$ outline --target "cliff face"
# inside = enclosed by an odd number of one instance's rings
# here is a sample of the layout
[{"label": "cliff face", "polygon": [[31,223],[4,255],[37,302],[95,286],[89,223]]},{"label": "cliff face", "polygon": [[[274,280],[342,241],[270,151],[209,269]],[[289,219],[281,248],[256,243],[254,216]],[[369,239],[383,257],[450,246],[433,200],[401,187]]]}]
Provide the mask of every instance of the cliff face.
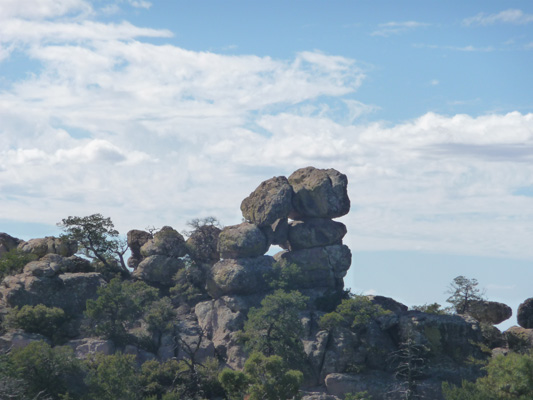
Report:
[{"label": "cliff face", "polygon": [[[295,270],[299,274],[290,283],[290,289],[299,291],[308,297],[307,309],[299,313],[304,333],[301,338],[305,353],[306,390],[327,393],[332,396],[308,394],[308,398],[334,398],[345,394],[366,391],[375,398],[402,398],[407,380],[398,369],[414,349],[424,349],[423,365],[413,365],[417,372],[414,379],[418,393],[432,399],[441,399],[441,381],[448,381],[458,384],[464,379],[476,379],[480,374],[480,368],[466,359],[485,359],[488,355],[481,350],[484,345],[493,348],[506,346],[505,336],[490,325],[509,313],[503,305],[478,304],[475,318],[452,315],[438,315],[408,310],[406,306],[383,296],[369,296],[370,301],[388,312],[354,329],[340,326],[334,329],[320,329],[318,321],[333,305],[322,305],[344,295],[344,278],[351,263],[351,250],[341,242],[347,230],[345,225],[333,219],[348,214],[350,207],[346,176],[333,169],[324,170],[309,167],[298,170],[288,177],[275,177],[262,183],[240,205],[245,222],[221,229],[211,224],[199,226],[185,238],[173,228],[165,227],[154,234],[140,230],[128,231],[127,239],[131,254],[128,265],[132,270],[131,279],[144,282],[159,289],[161,297],[170,297],[177,316],[172,322],[173,328],[151,338],[149,345],[136,343],[124,344],[88,335],[88,319],[83,315],[87,300],[97,299],[98,289],[108,284],[104,276],[88,260],[76,256],[76,244],[53,238],[36,239],[25,242],[0,233],[0,256],[16,247],[36,259],[26,264],[21,272],[4,278],[0,286],[0,315],[5,316],[12,308],[39,304],[63,309],[70,319],[65,341],[81,358],[95,352],[111,354],[118,350],[136,355],[139,363],[152,359],[161,361],[191,357],[192,348],[197,362],[214,356],[223,364],[237,370],[243,367],[247,354],[239,335],[251,307],[258,307],[262,299],[274,290],[273,281],[280,278],[279,271]],[[33,341],[47,339],[39,335],[7,330],[0,339],[0,350],[23,346]],[[144,328],[144,321],[133,321],[129,325],[131,332]],[[284,250],[272,256],[266,255],[271,245],[278,245]],[[524,316],[528,329],[530,319]]]}]

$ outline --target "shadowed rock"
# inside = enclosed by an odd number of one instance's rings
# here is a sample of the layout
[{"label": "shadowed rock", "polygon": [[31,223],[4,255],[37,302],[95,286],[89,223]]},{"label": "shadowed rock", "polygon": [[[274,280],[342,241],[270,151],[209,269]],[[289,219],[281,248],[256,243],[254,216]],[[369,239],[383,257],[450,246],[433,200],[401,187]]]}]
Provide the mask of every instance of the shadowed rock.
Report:
[{"label": "shadowed rock", "polygon": [[512,309],[508,306],[502,303],[490,301],[472,301],[469,306],[468,314],[478,321],[481,322],[496,325],[508,319],[512,316]]},{"label": "shadowed rock", "polygon": [[225,227],[220,234],[218,240],[218,248],[221,258],[230,258],[234,259],[239,258],[256,257],[264,255],[268,249],[269,244],[265,235],[257,226],[246,222],[237,225]]},{"label": "shadowed rock", "polygon": [[154,255],[146,258],[138,265],[137,269],[133,272],[132,276],[150,283],[163,286],[170,286],[174,285],[173,278],[179,270],[185,267],[185,262],[181,259],[159,255]]},{"label": "shadowed rock", "polygon": [[23,240],[16,238],[11,236],[6,233],[0,233],[0,257],[5,253],[15,248],[21,243],[23,243]]},{"label": "shadowed rock", "polygon": [[519,325],[524,328],[529,329],[533,329],[533,298],[529,298],[519,305],[517,315],[517,320]]},{"label": "shadowed rock", "polygon": [[309,218],[302,221],[291,221],[289,224],[288,237],[289,245],[291,250],[297,250],[316,247],[321,247],[336,244],[340,244],[347,231],[345,225],[339,222],[324,218]]},{"label": "shadowed rock", "polygon": [[176,258],[182,257],[186,255],[187,251],[184,238],[181,234],[171,227],[165,225],[161,230],[154,234],[154,238],[149,240],[140,248],[140,252],[143,257],[158,255]]}]

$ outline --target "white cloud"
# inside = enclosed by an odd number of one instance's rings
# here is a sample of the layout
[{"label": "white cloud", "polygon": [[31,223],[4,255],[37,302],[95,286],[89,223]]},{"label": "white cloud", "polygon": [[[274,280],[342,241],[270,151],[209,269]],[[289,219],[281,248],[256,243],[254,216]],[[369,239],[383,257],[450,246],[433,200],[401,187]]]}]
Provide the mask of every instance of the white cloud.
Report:
[{"label": "white cloud", "polygon": [[399,34],[411,30],[418,28],[425,27],[429,26],[431,24],[414,21],[405,21],[403,22],[391,22],[380,24],[378,25],[378,29],[372,32],[370,36],[380,36],[387,37],[393,35]]},{"label": "white cloud", "polygon": [[33,19],[37,20],[58,17],[73,13],[80,14],[89,14],[93,11],[89,1],[79,0],[3,0],[0,4],[0,20],[4,20],[10,18],[16,18]]},{"label": "white cloud", "polygon": [[474,25],[483,25],[481,26],[492,25],[498,23],[504,23],[518,25],[524,25],[533,22],[533,14],[525,14],[522,10],[516,9],[509,9],[496,14],[492,14],[480,13],[473,17],[467,18],[463,20],[463,24],[467,26]]}]

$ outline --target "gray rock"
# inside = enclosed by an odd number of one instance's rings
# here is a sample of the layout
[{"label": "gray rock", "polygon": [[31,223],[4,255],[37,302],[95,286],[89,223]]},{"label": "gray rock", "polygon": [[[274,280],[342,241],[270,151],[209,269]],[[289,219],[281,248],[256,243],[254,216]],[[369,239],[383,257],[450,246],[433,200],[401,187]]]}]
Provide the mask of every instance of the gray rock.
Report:
[{"label": "gray rock", "polygon": [[507,341],[509,349],[516,352],[525,353],[533,349],[533,329],[528,329],[521,327],[516,326],[512,326],[503,333]]},{"label": "gray rock", "polygon": [[345,225],[327,218],[308,218],[302,221],[292,221],[289,223],[288,238],[290,250],[297,250],[309,248],[326,246],[336,244],[340,244],[347,231]]},{"label": "gray rock", "polygon": [[24,267],[23,272],[24,274],[36,276],[45,276],[50,277],[66,273],[79,273],[94,272],[94,268],[88,260],[75,256],[65,257],[55,254],[48,254],[38,260],[30,262]]},{"label": "gray rock", "polygon": [[18,245],[19,250],[29,253],[34,254],[40,258],[48,254],[56,254],[65,257],[69,257],[75,254],[78,249],[77,243],[74,241],[67,241],[59,238],[51,237],[32,239],[26,242],[23,242]]},{"label": "gray rock", "polygon": [[225,295],[245,295],[259,293],[270,290],[265,280],[265,275],[271,272],[274,259],[269,256],[262,256],[253,258],[229,259],[221,260],[212,267],[210,275],[207,280],[207,291],[215,299]]},{"label": "gray rock", "polygon": [[245,219],[250,222],[258,226],[269,226],[279,219],[287,218],[292,208],[292,197],[293,191],[286,177],[274,177],[261,183],[241,204],[241,210]]},{"label": "gray rock", "polygon": [[154,234],[153,239],[148,240],[145,244],[140,247],[140,252],[143,257],[148,257],[156,255],[177,258],[184,257],[187,253],[187,248],[185,244],[185,241],[182,235],[174,229],[168,226],[164,226],[161,230]]},{"label": "gray rock", "polygon": [[18,245],[23,242],[22,240],[11,236],[6,233],[0,233],[0,257],[5,253],[15,248],[17,248]]},{"label": "gray rock", "polygon": [[367,297],[373,304],[381,306],[384,310],[388,310],[396,314],[400,314],[408,310],[407,306],[391,298],[383,296],[375,295],[368,295]]},{"label": "gray rock", "polygon": [[519,305],[517,315],[517,320],[519,325],[524,328],[529,329],[533,329],[533,297],[527,299]]},{"label": "gray rock", "polygon": [[205,225],[198,228],[192,232],[186,242],[188,253],[193,260],[205,263],[214,263],[220,259],[218,249],[218,240],[221,230],[221,229],[213,225]]},{"label": "gray rock", "polygon": [[487,323],[496,325],[508,319],[512,316],[512,309],[508,306],[502,303],[490,301],[485,301],[472,301],[469,305],[468,314],[478,321],[483,323]]},{"label": "gray rock", "polygon": [[245,222],[238,225],[225,227],[220,234],[218,240],[218,248],[221,258],[238,259],[236,258],[256,257],[264,255],[268,249],[269,245],[267,238],[261,230],[255,225]]},{"label": "gray rock", "polygon": [[0,354],[5,354],[9,351],[14,349],[26,347],[28,345],[33,342],[40,341],[44,341],[50,344],[50,341],[45,337],[39,334],[31,333],[24,332],[19,330],[8,332],[2,336],[0,336]]},{"label": "gray rock", "polygon": [[159,255],[153,255],[147,257],[139,264],[137,268],[132,274],[133,277],[153,284],[165,286],[173,286],[174,282],[173,278],[179,270],[185,267],[185,263],[182,259]]},{"label": "gray rock", "polygon": [[140,230],[130,230],[127,234],[127,243],[131,251],[131,256],[128,260],[128,267],[135,269],[139,263],[142,259],[141,251],[141,247],[146,244],[149,240],[153,239],[152,235],[148,232]]},{"label": "gray rock", "polygon": [[82,339],[72,340],[67,343],[74,351],[77,358],[85,359],[90,355],[97,353],[101,353],[105,355],[110,355],[114,354],[115,350],[115,344],[110,340],[106,340],[94,338],[84,338]]},{"label": "gray rock", "polygon": [[284,266],[295,264],[301,268],[303,275],[299,283],[299,288],[304,289],[308,289],[325,288],[336,289],[343,285],[342,280],[346,273],[351,263],[351,253],[348,247],[344,245],[332,245],[334,246],[321,247],[292,251],[286,251],[278,253],[274,256],[275,261]]},{"label": "gray rock", "polygon": [[306,217],[333,218],[339,217],[348,213],[350,208],[350,201],[347,192],[347,186],[348,182],[346,176],[333,169],[317,169],[313,167],[306,167],[296,171],[287,179],[294,190],[293,201],[293,209],[288,217],[295,219],[302,219]]}]

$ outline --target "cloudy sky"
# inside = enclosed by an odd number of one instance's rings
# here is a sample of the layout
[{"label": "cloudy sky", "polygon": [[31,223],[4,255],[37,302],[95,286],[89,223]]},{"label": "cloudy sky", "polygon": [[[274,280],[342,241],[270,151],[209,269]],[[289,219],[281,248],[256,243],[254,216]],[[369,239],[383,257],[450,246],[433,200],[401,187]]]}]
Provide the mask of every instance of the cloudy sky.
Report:
[{"label": "cloudy sky", "polygon": [[0,230],[24,239],[59,233],[55,224],[69,215],[83,216],[98,212],[110,217],[120,231],[170,225],[181,231],[191,218],[215,215],[226,225],[241,223],[240,202],[262,181],[281,174],[287,176],[300,167],[336,168],[348,176],[352,210],[343,220],[349,232],[345,240],[355,256],[345,285],[358,292],[371,292],[391,296],[412,305],[445,300],[447,284],[459,274],[478,279],[490,298],[515,306],[533,294],[533,84],[533,4],[529,0],[448,2],[408,1],[273,0],[268,2],[163,0],[1,0],[0,9]]}]

